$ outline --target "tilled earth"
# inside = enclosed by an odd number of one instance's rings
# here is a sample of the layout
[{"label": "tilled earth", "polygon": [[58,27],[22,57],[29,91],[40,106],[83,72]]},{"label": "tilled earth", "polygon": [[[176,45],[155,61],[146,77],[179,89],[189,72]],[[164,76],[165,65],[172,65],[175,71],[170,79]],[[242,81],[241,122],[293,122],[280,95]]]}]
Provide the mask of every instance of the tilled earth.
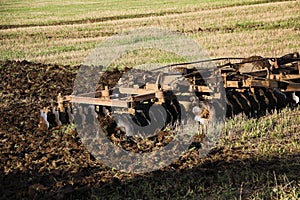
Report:
[{"label": "tilled earth", "polygon": [[[45,197],[61,199],[64,195],[76,192],[76,196],[80,196],[95,184],[106,184],[118,180],[123,180],[135,176],[132,174],[116,172],[106,167],[94,158],[86,149],[82,144],[74,127],[66,125],[59,128],[53,128],[47,131],[42,131],[38,129],[40,108],[47,105],[60,93],[64,95],[72,93],[74,80],[79,66],[72,67],[68,66],[50,65],[46,65],[39,63],[33,63],[25,61],[8,61],[1,62],[0,75],[2,83],[0,87],[1,102],[0,111],[1,115],[0,126],[0,137],[1,141],[0,145],[1,155],[0,169],[1,175],[1,198],[36,198]],[[118,72],[105,74],[100,81],[113,85],[120,76]]]},{"label": "tilled earth", "polygon": [[[102,188],[101,193],[105,194],[111,192],[116,185],[122,186],[127,180],[137,180],[132,185],[139,185],[139,180],[147,175],[141,175],[119,172],[106,166],[92,156],[86,149],[73,126],[65,125],[59,128],[53,128],[47,131],[38,130],[40,108],[50,103],[60,93],[64,95],[72,93],[74,80],[79,66],[70,66],[48,65],[23,61],[7,61],[0,63],[0,75],[1,79],[0,92],[0,153],[1,157],[0,164],[0,199],[32,199],[49,198],[53,199],[74,198],[89,198],[95,186]],[[228,150],[232,158],[240,158],[241,149],[231,149],[215,148],[207,159],[203,160],[199,159],[198,146],[194,147],[170,166],[156,172],[147,174],[156,181],[156,177],[168,177],[172,180],[176,179],[181,170],[186,170],[201,163],[203,169],[189,171],[189,175],[196,174],[206,175],[216,174],[225,169],[233,169],[253,164],[253,162],[239,162],[228,165],[225,155]],[[102,81],[113,85],[120,75],[116,72],[105,74]],[[276,160],[265,165],[276,166]],[[109,135],[110,139],[114,140],[114,135]],[[245,153],[242,157],[248,157]],[[204,184],[212,184],[208,182]]]}]

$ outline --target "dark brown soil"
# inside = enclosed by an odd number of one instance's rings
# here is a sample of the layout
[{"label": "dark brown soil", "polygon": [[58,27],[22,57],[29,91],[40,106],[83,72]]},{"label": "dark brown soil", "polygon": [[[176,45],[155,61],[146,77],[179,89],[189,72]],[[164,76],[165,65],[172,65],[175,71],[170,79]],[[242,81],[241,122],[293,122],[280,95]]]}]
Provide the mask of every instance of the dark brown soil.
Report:
[{"label": "dark brown soil", "polygon": [[[165,197],[172,197],[172,189],[177,190],[176,181],[179,185],[195,176],[199,176],[203,181],[203,187],[208,188],[215,184],[214,179],[225,171],[233,176],[227,178],[233,186],[239,187],[241,177],[236,177],[240,171],[242,173],[254,168],[259,173],[264,170],[279,173],[285,171],[293,177],[297,171],[297,166],[289,167],[288,163],[294,159],[288,157],[284,160],[276,159],[261,162],[255,159],[242,159],[240,156],[242,149],[228,149],[218,148],[213,150],[205,160],[199,159],[197,146],[170,166],[152,173],[141,175],[122,173],[105,166],[99,161],[94,159],[82,144],[75,130],[68,130],[68,125],[46,131],[41,131],[37,129],[39,121],[39,111],[60,93],[64,95],[72,93],[73,84],[78,66],[73,67],[69,66],[49,65],[24,61],[7,61],[0,63],[0,76],[1,80],[0,91],[0,158],[0,199],[78,199],[93,198],[92,195],[98,194],[100,198],[116,196],[136,198],[144,198],[142,197],[132,196],[128,190],[135,189],[142,194],[142,186],[153,187],[157,184],[166,184],[167,189],[161,190],[171,194],[161,194]],[[104,80],[112,80],[109,73]],[[157,190],[152,198],[159,198]],[[193,185],[192,181],[189,185]]]},{"label": "dark brown soil", "polygon": [[[2,116],[0,120],[0,142],[1,157],[0,168],[1,176],[0,180],[1,184],[1,194],[3,198],[22,198],[37,199],[41,197],[57,198],[59,199],[65,195],[74,193],[79,196],[89,190],[92,186],[106,184],[115,181],[120,181],[135,176],[132,174],[128,174],[115,172],[103,165],[92,156],[81,143],[76,130],[66,130],[67,126],[57,128],[53,128],[47,131],[42,131],[38,129],[40,109],[48,105],[60,93],[64,95],[72,93],[74,79],[77,77],[74,71],[78,70],[79,66],[72,67],[68,66],[50,65],[46,65],[39,63],[33,63],[26,61],[8,61],[0,63],[0,76],[2,80],[1,89],[1,101],[0,112]],[[101,80],[104,84],[114,85],[120,76],[120,72],[109,72],[104,74]],[[108,136],[115,142],[121,141],[112,134]],[[133,148],[127,145],[127,149],[136,148],[136,144]],[[147,145],[143,148],[148,148]]]}]

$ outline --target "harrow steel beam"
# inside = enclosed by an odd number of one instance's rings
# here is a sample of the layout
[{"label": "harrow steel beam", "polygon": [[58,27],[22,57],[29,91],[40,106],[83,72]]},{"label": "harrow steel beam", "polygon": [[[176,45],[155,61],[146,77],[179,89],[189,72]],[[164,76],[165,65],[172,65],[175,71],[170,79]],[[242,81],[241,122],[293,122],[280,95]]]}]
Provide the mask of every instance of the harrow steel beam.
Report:
[{"label": "harrow steel beam", "polygon": [[[176,100],[173,93],[183,94],[195,91],[200,101],[221,98],[221,95],[216,87],[212,87],[205,81],[215,77],[216,72],[221,73],[222,80],[215,84],[221,84],[223,79],[224,86],[226,91],[227,106],[229,110],[228,115],[243,111],[250,115],[258,114],[256,109],[264,110],[266,105],[272,108],[282,107],[279,105],[271,105],[273,101],[278,104],[283,101],[299,100],[300,84],[300,58],[299,53],[291,53],[278,58],[264,58],[257,56],[246,58],[222,58],[167,65],[151,71],[150,72],[154,74],[149,76],[155,81],[145,83],[140,86],[127,83],[118,87],[117,94],[114,94],[114,89],[105,84],[103,89],[93,93],[96,97],[89,97],[90,94],[82,94],[62,96],[57,97],[58,106],[60,113],[65,112],[65,107],[66,103],[73,103],[95,105],[104,107],[108,111],[113,107],[118,107],[117,112],[129,113],[135,115],[138,108],[138,112],[143,112],[146,117],[152,104],[157,104],[162,105],[167,109],[169,114],[174,115],[178,114],[178,107],[181,106],[188,112],[192,110],[191,106],[194,106],[191,99],[187,99],[189,96],[182,95],[181,99]],[[205,62],[219,62],[217,69],[200,69],[201,73],[191,65]],[[160,69],[168,69],[161,73],[156,71]],[[205,78],[202,77],[203,70],[205,70]],[[148,120],[142,118],[141,123]],[[176,120],[179,116],[172,116]],[[174,99],[178,105],[174,104]],[[46,109],[51,111],[56,109]],[[142,117],[141,113],[137,114]]]}]

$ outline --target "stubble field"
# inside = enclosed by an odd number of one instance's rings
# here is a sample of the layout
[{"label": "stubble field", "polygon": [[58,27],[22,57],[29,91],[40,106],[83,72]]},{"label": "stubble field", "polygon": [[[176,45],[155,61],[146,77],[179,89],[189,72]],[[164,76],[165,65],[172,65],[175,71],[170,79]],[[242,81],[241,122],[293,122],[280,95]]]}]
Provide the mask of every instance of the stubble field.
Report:
[{"label": "stubble field", "polygon": [[[205,48],[211,57],[247,57],[253,55],[273,57],[300,50],[300,1],[270,1],[256,0],[212,1],[206,0],[201,2],[192,0],[182,1],[127,1],[113,0],[108,2],[100,1],[50,1],[43,2],[34,0],[26,1],[1,0],[0,37],[0,76],[1,80],[0,101],[0,199],[38,199],[42,198],[67,199],[118,199],[122,198],[139,199],[300,199],[300,193],[300,153],[300,108],[287,108],[279,112],[267,115],[258,119],[252,118],[248,119],[240,115],[228,120],[218,145],[204,158],[199,158],[198,148],[192,148],[171,165],[160,170],[144,174],[123,173],[105,166],[98,160],[94,160],[82,144],[73,125],[67,125],[42,132],[37,129],[39,110],[42,105],[54,98],[58,93],[71,94],[77,70],[91,50],[110,36],[141,27],[159,27],[182,33],[192,38]],[[154,59],[163,63],[173,61],[162,56]],[[137,63],[129,57],[127,63]]]}]

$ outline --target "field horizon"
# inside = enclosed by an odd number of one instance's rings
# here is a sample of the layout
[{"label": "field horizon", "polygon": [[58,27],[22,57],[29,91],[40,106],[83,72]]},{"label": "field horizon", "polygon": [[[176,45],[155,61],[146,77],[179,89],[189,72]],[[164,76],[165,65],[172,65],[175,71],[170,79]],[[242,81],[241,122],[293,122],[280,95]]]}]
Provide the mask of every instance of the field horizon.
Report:
[{"label": "field horizon", "polygon": [[115,0],[105,5],[102,1],[91,3],[86,1],[62,2],[57,1],[45,3],[32,0],[26,3],[18,1],[3,1],[1,8],[0,30],[1,38],[0,60],[28,60],[34,62],[51,63],[76,65],[81,64],[94,48],[111,36],[142,27],[158,27],[183,34],[193,39],[208,52],[209,56],[213,58],[220,57],[248,57],[254,55],[270,57],[276,57],[293,52],[298,51],[300,30],[299,21],[300,12],[299,11],[300,5],[299,1],[265,1],[261,0],[245,1],[238,0],[232,1],[202,1],[196,4],[194,0],[189,0],[184,3],[180,1],[142,1],[138,2],[134,1],[123,2]]}]

